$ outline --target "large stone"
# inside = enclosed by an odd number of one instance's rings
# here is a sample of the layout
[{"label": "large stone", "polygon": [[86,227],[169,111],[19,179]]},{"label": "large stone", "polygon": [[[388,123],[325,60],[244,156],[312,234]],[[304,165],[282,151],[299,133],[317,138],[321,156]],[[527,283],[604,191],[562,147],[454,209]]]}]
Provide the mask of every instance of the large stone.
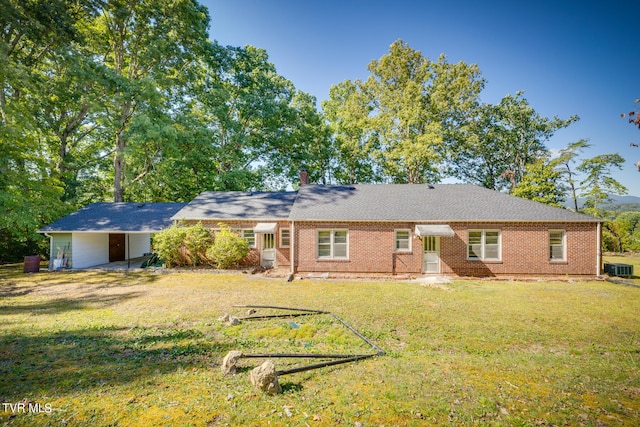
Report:
[{"label": "large stone", "polygon": [[268,394],[274,394],[281,393],[282,389],[279,384],[278,379],[273,361],[267,360],[261,365],[253,369],[249,374],[252,384]]},{"label": "large stone", "polygon": [[242,357],[243,353],[240,351],[234,351],[229,352],[224,358],[221,366],[221,370],[224,375],[236,374],[236,364],[238,359]]}]

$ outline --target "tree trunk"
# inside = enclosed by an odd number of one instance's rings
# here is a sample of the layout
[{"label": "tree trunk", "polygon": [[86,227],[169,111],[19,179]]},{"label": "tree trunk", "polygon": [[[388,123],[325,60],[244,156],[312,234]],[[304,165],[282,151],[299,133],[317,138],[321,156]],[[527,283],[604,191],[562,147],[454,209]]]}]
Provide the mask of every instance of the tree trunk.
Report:
[{"label": "tree trunk", "polygon": [[126,144],[122,135],[120,131],[116,136],[116,148],[114,158],[114,202],[123,202],[123,195],[124,191],[123,186],[123,175],[125,160],[124,155],[124,151],[126,147]]}]

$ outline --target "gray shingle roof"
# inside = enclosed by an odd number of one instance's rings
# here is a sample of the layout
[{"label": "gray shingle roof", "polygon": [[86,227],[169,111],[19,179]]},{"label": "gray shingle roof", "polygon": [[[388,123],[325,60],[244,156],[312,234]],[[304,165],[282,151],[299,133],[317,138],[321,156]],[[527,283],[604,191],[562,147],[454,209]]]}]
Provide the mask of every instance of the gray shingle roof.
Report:
[{"label": "gray shingle roof", "polygon": [[297,192],[219,192],[209,191],[201,194],[173,216],[174,220],[186,219],[191,220],[268,220],[287,219],[296,198]]},{"label": "gray shingle roof", "polygon": [[39,232],[45,233],[50,232],[154,232],[163,230],[171,225],[171,217],[185,205],[185,203],[114,203],[103,202],[91,204],[40,229]]},{"label": "gray shingle roof", "polygon": [[314,185],[301,186],[296,202],[291,210],[290,219],[296,221],[310,220],[325,221],[408,221],[431,222],[521,222],[599,222],[599,219],[560,208],[553,207],[470,184],[443,184],[427,185],[405,184],[326,186]]}]

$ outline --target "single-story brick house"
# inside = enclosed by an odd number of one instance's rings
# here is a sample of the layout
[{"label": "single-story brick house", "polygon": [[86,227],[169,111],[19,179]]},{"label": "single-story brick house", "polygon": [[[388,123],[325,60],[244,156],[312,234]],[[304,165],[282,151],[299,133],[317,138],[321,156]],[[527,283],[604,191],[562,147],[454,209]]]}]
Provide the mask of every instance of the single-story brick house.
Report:
[{"label": "single-story brick house", "polygon": [[238,192],[205,192],[174,215],[172,219],[195,223],[199,221],[213,229],[219,221],[239,230],[250,241],[254,263],[288,269],[293,273],[338,273],[437,274],[462,276],[563,275],[595,276],[600,274],[601,256],[601,220],[596,218],[467,184],[414,185],[392,184],[388,185],[302,185],[297,192],[242,193]]},{"label": "single-story brick house", "polygon": [[171,217],[186,204],[184,203],[109,203],[103,202],[91,204],[38,230],[50,238],[50,269],[69,268],[84,268],[139,257],[151,251],[150,242],[151,235],[171,226]]},{"label": "single-story brick house", "polygon": [[545,275],[570,275],[593,276],[600,274],[601,256],[601,223],[600,219],[520,198],[469,184],[400,185],[302,186],[289,216],[293,247],[292,251],[293,271],[308,272],[420,273],[465,276]]},{"label": "single-story brick house", "polygon": [[[561,275],[594,276],[601,274],[601,219],[527,200],[469,184],[305,185],[295,192],[205,192],[189,203],[173,211],[163,224],[178,221],[193,223],[201,222],[214,230],[221,221],[238,230],[251,246],[249,263],[282,269],[295,273],[434,274],[457,276]],[[52,258],[55,249],[52,238]]]}]

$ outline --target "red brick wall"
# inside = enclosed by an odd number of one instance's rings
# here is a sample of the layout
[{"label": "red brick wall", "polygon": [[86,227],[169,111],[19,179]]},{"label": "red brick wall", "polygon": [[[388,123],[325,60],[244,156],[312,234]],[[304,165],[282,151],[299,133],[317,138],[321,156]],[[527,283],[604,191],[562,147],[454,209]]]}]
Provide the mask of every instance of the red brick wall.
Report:
[{"label": "red brick wall", "polygon": [[[441,274],[468,276],[533,275],[595,275],[597,259],[597,225],[592,223],[558,224],[524,223],[486,224],[459,223],[451,225],[456,236],[440,238]],[[413,237],[411,253],[394,252],[394,229],[414,229],[414,223],[319,223],[295,223],[296,272],[385,273],[422,273],[422,239]],[[502,260],[498,262],[467,260],[467,232],[471,229],[501,229]],[[348,245],[349,256],[347,260],[318,260],[316,253],[316,229],[345,229],[349,230]],[[548,232],[552,229],[566,230],[566,262],[549,262],[549,239]]]},{"label": "red brick wall", "polygon": [[[451,225],[456,234],[453,238],[441,238],[441,267],[444,274],[479,276],[522,275],[596,275],[597,255],[597,225],[593,223],[572,223],[566,224],[528,223],[484,224],[467,223]],[[467,233],[468,229],[497,229],[501,231],[502,260],[497,262],[493,261],[485,261],[467,260]],[[549,261],[549,230],[566,230],[566,261]]]}]

